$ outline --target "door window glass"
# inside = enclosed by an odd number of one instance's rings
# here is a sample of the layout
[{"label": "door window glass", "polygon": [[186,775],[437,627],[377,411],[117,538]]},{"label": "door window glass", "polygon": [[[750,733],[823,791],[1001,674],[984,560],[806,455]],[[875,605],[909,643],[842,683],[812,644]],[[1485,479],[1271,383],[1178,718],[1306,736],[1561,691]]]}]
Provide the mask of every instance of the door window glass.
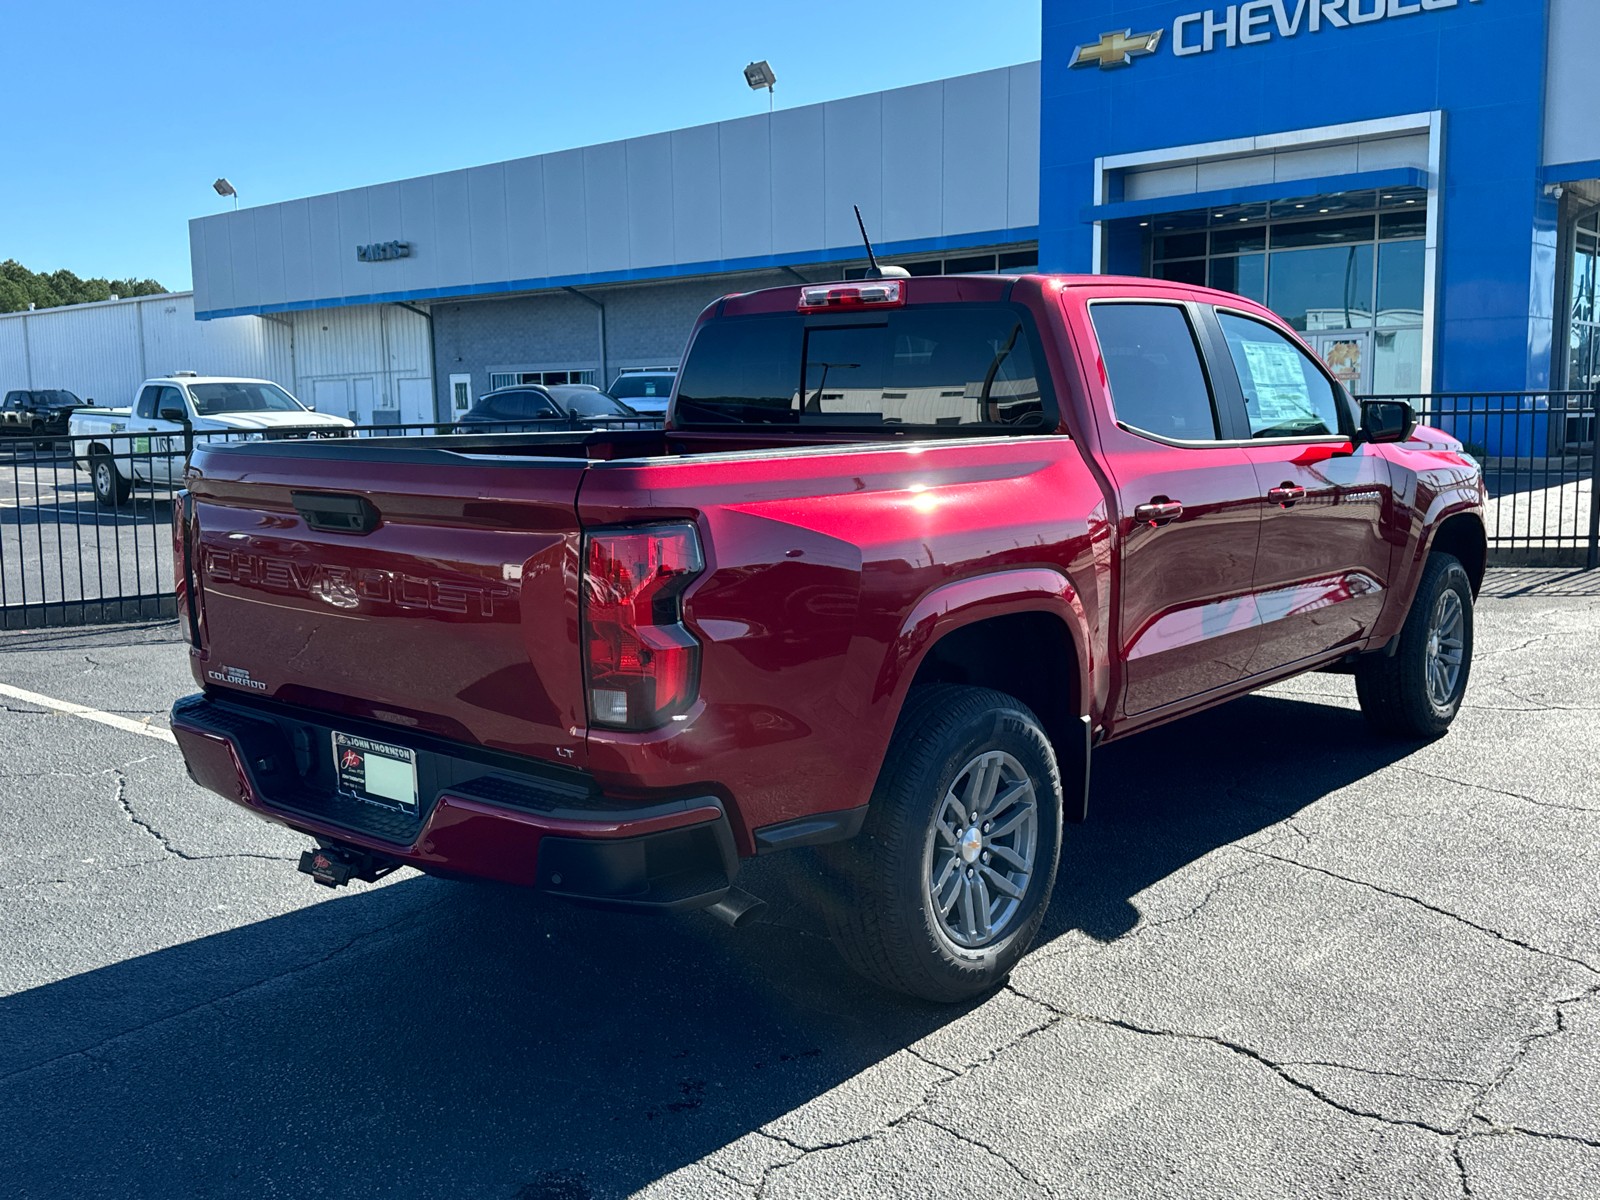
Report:
[{"label": "door window glass", "polygon": [[1331,384],[1305,353],[1283,336],[1261,322],[1227,313],[1218,312],[1245,398],[1252,438],[1329,436],[1339,434],[1338,404]]},{"label": "door window glass", "polygon": [[163,387],[156,408],[155,416],[159,418],[163,412],[169,409],[177,409],[181,411],[187,411],[181,391],[177,387]]},{"label": "door window glass", "polygon": [[144,389],[139,400],[135,415],[139,418],[152,420],[157,418],[159,410],[159,399],[163,389],[159,386],[151,386]]},{"label": "door window glass", "polygon": [[1131,429],[1177,440],[1210,442],[1219,436],[1215,409],[1186,312],[1173,304],[1092,304],[1091,313],[1118,421]]},{"label": "door window glass", "polygon": [[495,397],[491,405],[491,415],[504,420],[532,420],[558,416],[555,408],[550,401],[540,394],[531,392],[514,392]]}]

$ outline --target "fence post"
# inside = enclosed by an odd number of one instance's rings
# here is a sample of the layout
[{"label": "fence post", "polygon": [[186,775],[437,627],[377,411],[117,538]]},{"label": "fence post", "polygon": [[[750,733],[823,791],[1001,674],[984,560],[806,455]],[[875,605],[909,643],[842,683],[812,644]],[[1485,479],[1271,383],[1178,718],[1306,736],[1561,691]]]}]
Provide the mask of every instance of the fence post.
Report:
[{"label": "fence post", "polygon": [[1600,494],[1596,493],[1600,485],[1600,385],[1590,394],[1590,471],[1589,524],[1586,569],[1593,570],[1600,566]]}]

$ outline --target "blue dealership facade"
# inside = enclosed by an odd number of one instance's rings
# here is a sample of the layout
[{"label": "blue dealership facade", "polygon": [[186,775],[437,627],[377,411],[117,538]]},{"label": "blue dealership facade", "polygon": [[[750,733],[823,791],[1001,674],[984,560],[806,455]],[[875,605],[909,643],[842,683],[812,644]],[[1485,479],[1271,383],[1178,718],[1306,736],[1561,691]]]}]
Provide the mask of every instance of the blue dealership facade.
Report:
[{"label": "blue dealership facade", "polygon": [[1600,195],[1600,125],[1589,63],[1600,48],[1600,2],[1579,0],[1264,0],[1198,9],[1195,0],[1045,0],[1041,75],[1040,260],[1042,269],[1152,275],[1224,287],[1264,301],[1301,329],[1357,392],[1393,392],[1588,388],[1597,382],[1594,324],[1594,216]]},{"label": "blue dealership facade", "polygon": [[[288,336],[291,364],[280,382],[318,407],[377,424],[453,418],[489,388],[540,382],[613,383],[623,371],[673,368],[699,309],[724,293],[858,275],[865,267],[853,210],[858,206],[884,257],[917,275],[1035,270],[1145,275],[1217,287],[1261,300],[1300,330],[1350,389],[1360,395],[1581,390],[1600,385],[1600,126],[1593,63],[1600,46],[1600,0],[1212,0],[1044,0],[1041,61],[811,105],[201,217],[190,223],[197,318],[256,317]],[[1588,408],[1520,432],[1519,454],[1594,440]]]}]

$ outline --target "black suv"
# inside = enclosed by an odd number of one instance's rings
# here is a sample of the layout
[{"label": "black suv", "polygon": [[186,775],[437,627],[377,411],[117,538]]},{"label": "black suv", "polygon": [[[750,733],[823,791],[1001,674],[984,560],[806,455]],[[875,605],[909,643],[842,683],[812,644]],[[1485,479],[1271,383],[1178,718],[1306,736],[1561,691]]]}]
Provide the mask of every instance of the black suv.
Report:
[{"label": "black suv", "polygon": [[659,421],[645,417],[591,385],[519,385],[499,389],[483,395],[455,426],[457,432],[568,431],[605,427],[640,427],[657,425]]},{"label": "black suv", "polygon": [[25,433],[34,436],[62,436],[68,432],[68,418],[73,410],[94,404],[92,400],[83,401],[69,391],[58,389],[15,390],[7,392],[0,406],[0,421],[7,432]]}]

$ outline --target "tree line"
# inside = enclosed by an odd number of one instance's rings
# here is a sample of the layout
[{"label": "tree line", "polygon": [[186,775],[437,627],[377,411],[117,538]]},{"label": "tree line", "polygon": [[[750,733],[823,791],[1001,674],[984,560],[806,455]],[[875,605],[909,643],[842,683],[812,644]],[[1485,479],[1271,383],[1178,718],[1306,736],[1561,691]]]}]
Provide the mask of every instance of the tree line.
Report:
[{"label": "tree line", "polygon": [[134,279],[110,280],[99,277],[84,279],[65,269],[49,273],[35,273],[11,258],[0,263],[0,313],[26,311],[31,304],[39,309],[108,300],[114,295],[123,298],[165,293],[167,289],[153,279]]}]

